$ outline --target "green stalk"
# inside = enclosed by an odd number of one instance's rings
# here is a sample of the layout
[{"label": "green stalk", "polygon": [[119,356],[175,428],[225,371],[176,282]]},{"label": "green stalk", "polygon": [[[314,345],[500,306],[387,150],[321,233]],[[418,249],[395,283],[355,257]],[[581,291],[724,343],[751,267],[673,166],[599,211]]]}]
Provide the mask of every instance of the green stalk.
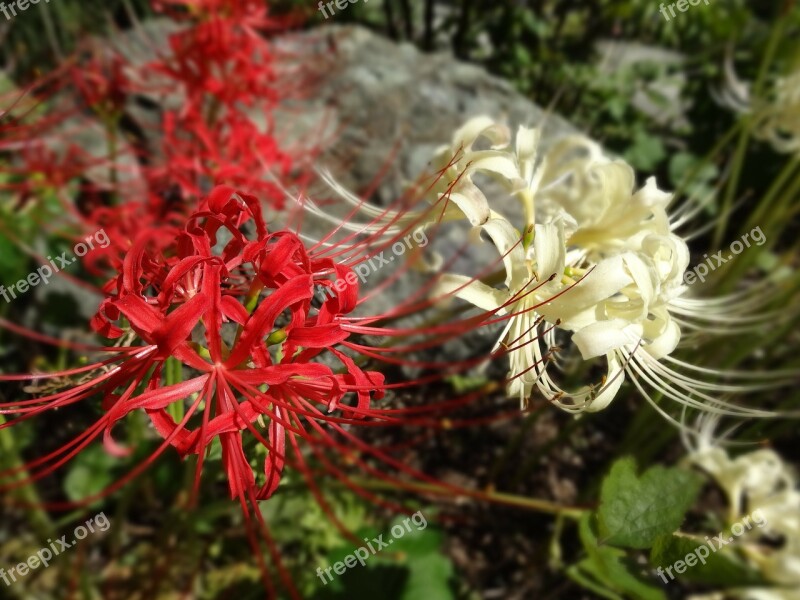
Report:
[{"label": "green stalk", "polygon": [[[48,514],[41,506],[42,502],[34,483],[31,482],[16,489],[16,496],[23,502],[30,505],[26,510],[26,515],[32,528],[42,540],[52,536],[55,530]],[[6,469],[13,469],[23,466],[25,462],[19,453],[14,434],[10,428],[0,429],[0,463]],[[26,470],[20,470],[17,479],[22,481],[29,476]],[[0,413],[0,425],[6,424],[6,417]]]},{"label": "green stalk", "polygon": [[717,222],[712,243],[712,247],[719,247],[727,227],[734,198],[737,191],[747,149],[752,125],[752,117],[748,116],[743,118],[744,126],[740,133],[733,159],[733,163],[730,178],[726,185],[725,192],[720,210],[720,215]]},{"label": "green stalk", "polygon": [[[520,496],[491,490],[481,491],[464,490],[464,495],[477,499],[510,506],[514,506],[548,514],[559,515],[572,518],[579,518],[587,509],[576,507],[566,507],[551,501]],[[358,485],[366,488],[380,490],[408,490],[415,492],[451,497],[455,494],[452,489],[441,485],[432,484],[404,482],[401,486],[382,481],[353,478],[352,481]]]},{"label": "green stalk", "polygon": [[[744,118],[744,127],[740,135],[736,150],[734,155],[732,171],[723,200],[721,211],[725,217],[718,221],[714,236],[713,246],[718,247],[720,244],[727,225],[728,215],[738,188],[750,134],[754,121],[754,117],[750,115]],[[757,99],[762,97],[767,81],[769,67],[772,63],[780,41],[787,19],[777,19],[770,36],[759,70],[755,86],[754,86],[752,98]]]},{"label": "green stalk", "polygon": [[[183,382],[182,371],[182,363],[174,357],[171,356],[166,359],[164,372],[165,376],[165,385],[170,386]],[[167,411],[176,423],[180,423],[185,414],[185,406],[183,401],[174,402],[167,407]]]},{"label": "green stalk", "polygon": [[[719,289],[723,292],[730,292],[741,278],[746,270],[754,264],[759,254],[768,250],[775,244],[790,220],[786,218],[785,212],[800,190],[800,159],[794,158],[786,164],[765,194],[757,209],[748,220],[745,231],[750,231],[757,226],[765,225],[761,228],[767,239],[765,244],[756,251],[752,248],[738,256],[731,262],[720,270]],[[767,215],[774,215],[771,219]]]},{"label": "green stalk", "polygon": [[706,155],[684,175],[674,193],[676,198],[684,194],[688,186],[698,175],[704,166],[710,162],[722,151],[741,129],[743,125],[742,121],[740,120],[734,124]]}]

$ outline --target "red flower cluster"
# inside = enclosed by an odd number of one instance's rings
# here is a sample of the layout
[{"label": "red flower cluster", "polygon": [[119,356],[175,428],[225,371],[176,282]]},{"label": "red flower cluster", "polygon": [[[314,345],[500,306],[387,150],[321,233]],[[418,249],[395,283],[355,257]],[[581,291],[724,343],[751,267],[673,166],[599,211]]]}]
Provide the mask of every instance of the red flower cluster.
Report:
[{"label": "red flower cluster", "polygon": [[183,0],[166,3],[172,6],[183,6],[199,20],[191,27],[172,35],[170,39],[171,54],[148,66],[148,72],[163,76],[170,91],[179,90],[183,97],[180,109],[166,111],[163,117],[163,164],[155,165],[149,174],[154,190],[177,184],[184,197],[200,197],[213,184],[225,183],[269,198],[280,209],[283,197],[269,180],[270,170],[285,176],[291,165],[289,157],[280,151],[271,133],[271,112],[280,98],[288,95],[285,85],[278,82],[273,66],[273,49],[261,31],[281,27],[283,23],[268,18],[264,2],[248,1],[237,3],[222,0],[194,1]]},{"label": "red flower cluster", "polygon": [[[95,372],[89,382],[34,400],[5,404],[1,412],[27,419],[43,411],[61,408],[100,395],[105,415],[61,450],[34,464],[51,463],[31,478],[38,480],[103,432],[106,448],[116,455],[127,451],[111,437],[112,428],[128,414],[141,408],[147,412],[157,432],[182,455],[198,454],[197,486],[205,452],[214,439],[219,439],[232,497],[245,501],[270,497],[277,487],[286,461],[286,435],[304,434],[301,419],[325,418],[323,412],[342,411],[347,418],[361,418],[369,412],[370,399],[383,397],[384,375],[361,370],[343,351],[332,348],[352,335],[343,328],[343,317],[356,306],[358,288],[349,268],[327,259],[311,259],[297,236],[289,231],[268,232],[257,199],[222,186],[214,190],[201,209],[190,216],[181,231],[155,230],[142,232],[127,255],[112,292],[102,304],[92,324],[102,335],[127,342],[113,349],[118,356],[56,376]],[[247,431],[268,449],[263,482],[258,486],[242,444],[242,433]],[[336,286],[338,278],[345,281],[344,291],[328,297],[319,307],[311,306],[315,285]],[[183,370],[196,374],[186,381],[166,383],[166,360],[178,360]],[[342,375],[317,360],[326,349],[346,368]],[[348,403],[348,394],[354,394],[355,404]],[[1,376],[4,381],[25,376]]]},{"label": "red flower cluster", "polygon": [[[30,85],[24,94],[5,98],[6,110],[0,113],[0,154],[0,170],[13,176],[3,187],[17,193],[21,205],[55,192],[62,201],[65,210],[78,217],[81,233],[94,233],[103,219],[105,227],[122,231],[141,226],[141,217],[135,222],[111,224],[113,217],[119,221],[148,211],[155,220],[178,209],[185,215],[216,185],[226,184],[257,195],[280,209],[284,201],[273,180],[287,177],[293,162],[273,138],[272,113],[278,102],[296,91],[275,73],[272,44],[266,33],[287,27],[288,22],[268,17],[265,2],[219,0],[153,2],[153,6],[182,21],[179,29],[169,37],[169,47],[153,61],[137,60],[92,41],[58,69]],[[131,107],[141,97],[158,101],[157,131],[150,130],[154,123],[139,118]],[[80,184],[77,207],[62,195],[67,184]],[[141,204],[137,209],[108,212],[107,207],[130,202]],[[105,144],[88,143],[82,135],[105,138]],[[138,27],[132,32],[146,42],[147,32]],[[129,237],[116,243],[127,250],[133,240]],[[303,81],[292,73],[292,81]]]}]

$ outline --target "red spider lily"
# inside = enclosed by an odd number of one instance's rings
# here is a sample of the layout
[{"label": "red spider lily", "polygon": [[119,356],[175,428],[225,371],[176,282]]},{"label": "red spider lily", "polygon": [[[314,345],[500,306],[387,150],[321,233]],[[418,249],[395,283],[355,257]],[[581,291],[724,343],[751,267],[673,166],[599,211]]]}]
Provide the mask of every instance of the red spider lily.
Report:
[{"label": "red spider lily", "polygon": [[[203,209],[190,216],[182,232],[170,238],[166,230],[143,232],[127,254],[111,295],[104,300],[92,325],[107,338],[136,340],[135,344],[118,346],[116,356],[66,375],[102,370],[92,380],[68,390],[41,398],[4,405],[4,412],[25,420],[37,414],[99,396],[106,414],[82,435],[34,466],[48,464],[31,477],[36,480],[68,459],[102,432],[106,447],[115,454],[125,451],[110,436],[115,425],[133,410],[144,409],[163,438],[183,455],[198,454],[197,487],[205,450],[214,438],[220,439],[232,497],[247,499],[254,491],[256,499],[267,498],[276,490],[285,461],[286,412],[308,413],[308,402],[353,416],[368,409],[370,397],[382,397],[383,375],[362,370],[342,352],[331,349],[348,371],[337,375],[329,366],[313,361],[327,348],[340,343],[349,336],[338,319],[354,307],[358,289],[347,278],[345,290],[316,309],[311,306],[314,280],[331,269],[344,279],[350,271],[328,259],[310,260],[300,240],[290,232],[268,233],[255,197],[235,194],[231,187],[214,190]],[[258,487],[243,450],[241,434],[246,429],[269,449],[264,482]],[[164,362],[172,356],[198,375],[183,383],[163,385]],[[178,424],[165,409],[171,405],[184,402],[189,397],[192,406]],[[271,420],[266,437],[252,424],[262,416]],[[356,393],[358,403],[351,407],[343,400],[351,391]],[[240,231],[248,226],[255,229],[254,241]],[[201,422],[192,428],[188,422],[196,415]],[[231,238],[223,244],[218,240],[224,236]]]},{"label": "red spider lily", "polygon": [[[105,276],[109,273],[118,273],[122,271],[125,256],[131,251],[137,238],[143,230],[150,233],[150,247],[154,249],[154,257],[169,250],[180,231],[181,222],[185,219],[179,211],[171,210],[168,205],[155,198],[149,203],[126,203],[115,207],[101,206],[94,207],[84,218],[85,228],[94,227],[96,231],[103,230],[109,242],[105,248],[98,247],[84,257],[83,264],[89,273],[99,276]],[[106,285],[106,292],[113,291],[116,277]]]},{"label": "red spider lily", "polygon": [[[69,61],[53,73],[41,78],[22,91],[6,94],[0,100],[0,154],[0,171],[11,176],[2,185],[3,189],[18,192],[20,206],[41,196],[43,191],[65,191],[69,185],[90,180],[90,174],[108,168],[110,164],[108,155],[97,155],[96,151],[83,148],[80,140],[75,138],[84,130],[91,128],[93,121],[82,112],[80,101],[75,103],[73,83],[83,81],[83,85],[95,78],[87,72],[77,76],[73,62]],[[101,99],[98,92],[93,101],[109,107],[111,99]]]},{"label": "red spider lily", "polygon": [[122,115],[127,97],[133,90],[133,86],[126,75],[127,61],[116,52],[106,57],[100,56],[100,52],[95,52],[90,59],[68,69],[67,73],[80,97],[90,108],[104,120],[112,121]]},{"label": "red spider lily", "polygon": [[[132,411],[144,410],[164,443],[146,460],[100,495],[112,492],[143,471],[170,445],[183,456],[198,454],[193,497],[197,494],[207,449],[214,439],[219,440],[231,496],[238,499],[249,521],[247,506],[274,494],[286,464],[300,469],[331,520],[343,528],[327,505],[314,480],[318,473],[308,465],[298,441],[310,440],[314,457],[340,480],[371,500],[382,502],[371,493],[357,488],[347,479],[337,461],[354,461],[371,474],[398,481],[355,455],[365,453],[408,475],[425,478],[380,448],[371,448],[346,428],[364,422],[366,417],[378,417],[384,424],[397,423],[406,411],[371,411],[370,400],[382,398],[385,386],[383,374],[364,370],[338,346],[352,335],[346,331],[347,315],[358,303],[358,286],[351,270],[327,258],[311,257],[296,234],[288,231],[268,232],[257,199],[220,186],[180,230],[144,230],[130,248],[92,324],[100,334],[119,341],[115,347],[95,347],[58,343],[74,349],[106,352],[111,355],[88,365],[52,374],[0,375],[0,381],[74,380],[68,388],[31,399],[0,404],[0,413],[15,416],[1,430],[49,411],[96,401],[105,414],[63,447],[0,475],[15,478],[1,487],[14,488],[52,473],[101,436],[109,453],[124,454],[129,451],[112,436],[113,429]],[[268,450],[262,479],[255,477],[243,445],[245,431]],[[176,361],[193,376],[182,382],[166,382],[167,360]],[[292,588],[257,508],[255,514],[288,588]],[[315,285],[337,290],[316,307],[312,302]],[[41,341],[55,341],[0,320],[1,326]],[[338,373],[319,360],[327,350],[344,368]],[[408,423],[423,423],[425,410],[408,410]],[[28,476],[21,481],[15,477],[23,470]]]},{"label": "red spider lily", "polygon": [[238,9],[227,14],[223,12],[205,13],[192,27],[174,34],[170,38],[171,54],[153,64],[152,68],[184,86],[188,102],[191,106],[209,94],[218,102],[228,108],[234,108],[237,102],[251,107],[256,102],[274,102],[278,97],[278,91],[275,86],[276,77],[272,66],[272,51],[268,41],[257,31],[272,23],[266,19],[265,5],[261,2],[258,10],[248,8],[251,3],[234,4]]},{"label": "red spider lily", "polygon": [[21,208],[39,197],[43,188],[56,189],[63,189],[80,178],[94,160],[75,145],[67,146],[63,156],[39,141],[17,145],[5,139],[0,145],[0,151],[6,148],[10,150],[15,146],[19,147],[15,155],[15,165],[0,165],[0,172],[9,176],[7,181],[0,185],[0,189],[16,193],[16,207]]},{"label": "red spider lily", "polygon": [[[269,42],[259,31],[269,27],[278,27],[279,22],[267,19],[264,2],[172,2],[167,4],[187,7],[198,20],[193,26],[170,36],[171,53],[151,64],[150,68],[175,83],[184,96],[181,109],[166,111],[163,120],[162,160],[152,166],[149,175],[152,189],[160,189],[166,181],[176,184],[184,197],[199,197],[212,184],[225,184],[271,199],[277,208],[281,208],[281,197],[268,181],[275,173],[285,176],[291,165],[290,157],[281,151],[272,135],[270,114],[277,101],[289,93],[284,82],[279,82],[273,68],[273,53]],[[258,125],[252,120],[256,111],[267,125]]]},{"label": "red spider lily", "polygon": [[[111,241],[110,247],[86,257],[91,272],[117,271],[117,275],[103,288],[107,296],[92,324],[99,333],[117,341],[113,348],[58,344],[106,355],[86,366],[55,373],[0,376],[0,381],[55,380],[63,388],[32,399],[0,404],[0,412],[15,417],[3,428],[53,410],[94,403],[103,408],[103,416],[69,443],[20,467],[0,474],[4,478],[25,470],[28,478],[1,486],[7,489],[50,475],[102,435],[106,449],[119,455],[128,451],[111,433],[132,411],[144,410],[164,442],[147,460],[103,493],[110,493],[137,475],[172,446],[181,456],[197,455],[194,495],[198,489],[208,447],[218,439],[231,494],[245,506],[275,494],[286,466],[299,469],[330,518],[339,525],[314,481],[323,470],[368,500],[402,510],[350,481],[345,470],[353,465],[402,489],[412,488],[399,476],[385,472],[386,468],[410,478],[439,483],[415,471],[395,455],[400,447],[385,448],[365,442],[352,432],[353,425],[459,426],[458,422],[440,416],[475,400],[476,394],[431,406],[377,410],[369,406],[387,390],[383,375],[359,366],[365,355],[386,362],[415,362],[403,354],[459,337],[466,328],[479,325],[479,319],[430,328],[391,329],[376,321],[412,314],[431,305],[421,288],[397,309],[366,321],[347,315],[364,300],[348,265],[377,254],[392,241],[346,239],[331,249],[323,243],[307,250],[294,232],[269,232],[254,197],[220,187],[188,220],[155,194],[147,204],[97,205],[80,215],[87,231],[103,228]],[[241,41],[226,27],[255,27],[252,13],[235,24],[207,22],[203,31],[175,41],[161,71],[185,90],[188,100],[184,109],[164,112],[165,151],[161,157],[147,155],[146,179],[154,193],[175,183],[184,202],[198,196],[212,183],[226,182],[263,194],[273,191],[261,178],[275,165],[284,170],[290,165],[267,132],[259,130],[240,109],[261,93],[268,112],[276,87],[268,65],[254,65],[247,55],[260,49],[261,38]],[[130,82],[118,76],[126,71],[118,64],[117,71],[97,68],[79,87],[87,103],[103,114],[117,115]],[[360,332],[396,336],[427,335],[426,341],[392,348],[372,348],[356,339]],[[267,449],[263,475],[255,475],[248,459],[248,437]],[[425,366],[439,371],[421,381],[432,381],[478,361]],[[335,290],[319,305],[312,300],[315,286]],[[180,364],[187,381],[170,379],[167,364]],[[281,564],[259,512],[255,510],[276,565]],[[0,326],[22,333],[21,328],[2,321]],[[325,356],[342,365],[335,370]],[[314,456],[301,450],[304,440]],[[55,341],[26,332],[39,341]],[[411,386],[419,382],[405,382],[391,387]],[[247,3],[225,3],[244,9]]]},{"label": "red spider lily", "polygon": [[[91,136],[123,139],[121,134],[111,134],[120,112],[104,114],[105,125],[75,106],[75,90],[66,86],[66,79],[74,80],[72,66],[69,62],[55,74],[36,83],[10,107],[0,131],[0,172],[7,176],[0,189],[11,191],[18,198],[14,209],[19,210],[32,203],[46,206],[45,210],[31,212],[32,219],[45,219],[39,224],[43,232],[51,231],[55,224],[52,219],[53,204],[45,204],[45,200],[58,200],[72,227],[77,229],[79,239],[101,229],[86,218],[86,214],[108,203],[110,198],[137,198],[146,191],[140,170],[131,159],[123,169],[118,160],[131,158],[130,149],[112,148],[113,144],[84,147],[86,138],[79,137],[89,129]],[[103,99],[99,93],[89,101],[98,102],[97,111],[118,111],[108,98]],[[46,100],[46,94],[54,94]]]},{"label": "red spider lily", "polygon": [[[104,156],[82,156],[77,152],[58,152],[65,176],[52,179],[62,185],[74,175],[95,182],[114,197],[129,200],[148,193],[163,196],[176,191],[189,210],[213,185],[224,184],[272,198],[279,209],[280,197],[267,180],[276,175],[286,175],[291,165],[290,156],[280,150],[271,133],[271,112],[278,100],[289,95],[291,87],[274,74],[272,48],[262,31],[285,28],[285,23],[267,16],[264,2],[214,2],[153,3],[162,8],[168,5],[189,7],[194,19],[191,25],[170,36],[170,48],[152,63],[133,63],[122,55],[91,44],[30,87],[49,102],[24,106],[25,113],[11,124],[6,113],[0,148],[14,153],[11,169],[25,174],[34,168],[31,146],[41,155],[57,146],[69,148],[72,132],[98,125],[84,111],[87,106],[99,119],[108,141]],[[182,95],[180,109],[163,107],[159,130],[153,133],[159,147],[147,147],[138,127],[146,126],[127,115],[128,101],[137,96],[157,97],[163,92]],[[34,190],[22,190],[24,202],[35,196]],[[19,99],[9,98],[8,105]]]},{"label": "red spider lily", "polygon": [[285,176],[291,165],[291,159],[279,149],[275,140],[271,135],[262,133],[250,119],[231,111],[210,125],[201,113],[193,109],[188,109],[182,117],[168,112],[164,117],[163,160],[151,167],[147,173],[152,190],[164,189],[169,182],[176,186],[181,198],[200,197],[209,186],[225,183],[269,199],[276,208],[282,207],[282,196],[268,178],[271,174]]}]

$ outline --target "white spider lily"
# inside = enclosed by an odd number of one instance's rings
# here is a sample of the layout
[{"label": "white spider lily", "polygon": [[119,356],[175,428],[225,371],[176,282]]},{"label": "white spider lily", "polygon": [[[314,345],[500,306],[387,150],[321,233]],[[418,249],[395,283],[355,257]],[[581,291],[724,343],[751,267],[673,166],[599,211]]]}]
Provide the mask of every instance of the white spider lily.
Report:
[{"label": "white spider lily", "polygon": [[[726,590],[724,597],[788,600],[797,598],[800,587],[800,485],[794,471],[773,450],[761,449],[732,458],[712,440],[716,419],[707,419],[694,439],[684,438],[685,443],[692,449],[687,460],[710,475],[726,495],[729,507],[726,519],[729,524],[740,522],[757,512],[761,526],[752,529],[737,541],[737,545],[749,562],[767,581],[776,586]],[[765,540],[781,540],[780,544],[765,544]]]},{"label": "white spider lily", "polygon": [[[701,373],[718,378],[743,379],[743,374],[696,368],[669,357],[681,341],[681,323],[672,313],[684,318],[693,301],[684,299],[683,276],[690,262],[687,243],[675,233],[667,211],[672,196],[658,189],[653,178],[636,191],[634,171],[626,163],[603,156],[597,144],[579,137],[566,138],[537,159],[538,134],[521,127],[512,146],[510,133],[484,117],[469,122],[455,134],[453,144],[440,152],[440,164],[446,164],[444,183],[475,187],[470,178],[480,172],[500,182],[510,194],[519,197],[527,214],[522,232],[494,210],[480,203],[480,210],[460,202],[459,208],[470,223],[486,230],[504,261],[506,272],[505,290],[498,290],[460,275],[445,275],[436,293],[457,296],[483,309],[510,316],[500,340],[509,352],[510,365],[508,393],[520,397],[523,406],[534,387],[550,400],[569,410],[600,410],[609,404],[628,372],[641,393],[665,416],[645,388],[650,388],[689,407],[738,416],[772,416],[770,412],[741,408],[723,401],[715,395],[764,388],[765,381],[720,385],[697,376]],[[547,371],[555,341],[554,328],[573,333],[571,338],[584,360],[604,357],[609,369],[599,388],[590,386],[570,395],[553,382]],[[473,150],[481,135],[489,140],[490,150]],[[492,222],[491,229],[506,232],[503,237],[485,227]],[[481,220],[488,211],[489,221]]]},{"label": "white spider lily", "polygon": [[750,84],[740,81],[733,69],[732,63],[729,59],[725,65],[725,85],[722,90],[714,95],[717,102],[740,114],[752,115],[753,136],[767,142],[778,152],[795,154],[800,153],[800,71],[796,71],[786,76],[774,79],[770,91],[762,98],[753,98]]},{"label": "white spider lily", "polygon": [[[511,139],[509,128],[496,123],[488,117],[478,117],[469,121],[454,134],[451,145],[442,147],[437,153],[436,162],[443,175],[438,184],[439,199],[445,195],[456,204],[473,226],[482,225],[489,217],[488,203],[482,193],[480,199],[475,192],[476,188],[471,179],[474,174],[481,173],[489,176],[503,185],[509,193],[518,197],[526,210],[527,225],[532,226],[535,221],[533,200],[543,174],[536,166],[539,131],[520,127],[516,140],[515,153],[507,152]],[[487,150],[474,150],[473,147],[480,138],[488,140],[491,147]],[[467,196],[467,203],[461,196],[465,189],[471,191]]]},{"label": "white spider lily", "polygon": [[609,357],[607,374],[601,387],[588,386],[575,393],[568,393],[557,386],[547,374],[549,351],[542,348],[542,332],[554,325],[569,331],[576,331],[593,322],[593,313],[597,304],[610,298],[632,283],[632,279],[622,267],[621,259],[617,258],[602,262],[576,280],[568,274],[577,275],[574,269],[567,269],[563,223],[535,225],[534,242],[527,252],[523,249],[521,235],[505,218],[496,216],[482,226],[500,252],[506,269],[505,289],[496,289],[467,276],[447,274],[440,279],[435,292],[436,296],[459,297],[486,311],[510,316],[495,348],[503,342],[509,354],[510,368],[508,395],[520,398],[521,407],[525,407],[535,385],[549,399],[568,409],[601,410],[612,400],[624,378],[621,365],[613,356]]}]

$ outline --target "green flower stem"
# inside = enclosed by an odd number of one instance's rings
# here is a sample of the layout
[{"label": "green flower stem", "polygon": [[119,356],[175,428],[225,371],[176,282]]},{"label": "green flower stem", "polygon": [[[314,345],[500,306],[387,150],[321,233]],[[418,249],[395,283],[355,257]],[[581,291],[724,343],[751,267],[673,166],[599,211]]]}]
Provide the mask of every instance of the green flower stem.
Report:
[{"label": "green flower stem", "polygon": [[[720,244],[728,222],[728,215],[738,188],[750,135],[755,119],[752,114],[744,118],[744,128],[740,134],[736,150],[734,155],[731,176],[725,191],[721,209],[723,217],[719,219],[715,232],[713,246],[717,248]],[[766,48],[758,73],[752,96],[754,100],[760,99],[763,95],[766,85],[769,71],[782,36],[787,19],[777,19]]]},{"label": "green flower stem", "polygon": [[740,179],[753,122],[752,117],[748,116],[743,118],[744,126],[740,133],[732,161],[731,174],[726,186],[717,222],[712,243],[712,247],[719,247],[728,224],[731,209]]},{"label": "green flower stem", "polygon": [[[492,490],[478,491],[464,490],[464,495],[472,498],[510,506],[514,506],[538,512],[578,519],[588,509],[584,508],[563,506],[551,501],[515,495]],[[356,478],[352,478],[354,483],[365,488],[381,490],[397,490],[404,489],[414,492],[452,497],[454,494],[453,490],[447,487],[433,484],[417,483],[404,483],[399,485],[381,481]]]},{"label": "green flower stem", "polygon": [[[46,539],[54,534],[55,529],[49,515],[41,506],[42,502],[34,483],[31,482],[17,489],[16,494],[20,501],[32,505],[26,511],[28,520],[32,528],[41,539]],[[25,462],[19,453],[14,434],[10,428],[0,429],[0,463],[4,468],[9,469],[21,467]],[[27,470],[20,470],[17,479],[24,479],[28,477]],[[0,413],[0,425],[7,423],[4,415]]]},{"label": "green flower stem", "polygon": [[[759,224],[764,220],[768,213],[776,214],[776,211],[770,211],[770,207],[776,197],[792,177],[800,173],[800,157],[794,157],[787,162],[770,186],[766,194],[748,220],[746,228],[748,230]],[[784,194],[784,198],[791,195],[791,189],[789,194]],[[797,179],[793,185],[797,187]],[[780,218],[780,213],[776,215]]]},{"label": "green flower stem", "polygon": [[703,158],[702,160],[697,162],[684,176],[674,192],[676,198],[682,196],[686,191],[688,187],[700,173],[704,167],[712,161],[734,138],[740,131],[743,126],[742,120],[738,120]]},{"label": "green flower stem", "polygon": [[562,548],[561,543],[561,538],[563,530],[564,520],[564,514],[557,514],[549,546],[549,550],[548,565],[552,570],[557,571],[563,569],[564,565]]},{"label": "green flower stem", "polygon": [[[177,384],[183,382],[182,369],[182,363],[174,357],[171,356],[166,359],[164,372],[165,374],[165,384],[168,386]],[[168,412],[176,423],[180,423],[185,414],[185,406],[183,401],[174,402],[167,407]]]},{"label": "green flower stem", "polygon": [[794,158],[787,162],[762,199],[757,210],[752,214],[744,228],[743,233],[751,231],[756,227],[760,227],[766,238],[765,243],[757,249],[753,248],[736,257],[736,261],[730,261],[719,270],[718,288],[721,293],[729,293],[734,289],[745,273],[756,261],[761,254],[770,250],[776,243],[785,229],[791,223],[790,206],[800,192],[800,158]]}]

